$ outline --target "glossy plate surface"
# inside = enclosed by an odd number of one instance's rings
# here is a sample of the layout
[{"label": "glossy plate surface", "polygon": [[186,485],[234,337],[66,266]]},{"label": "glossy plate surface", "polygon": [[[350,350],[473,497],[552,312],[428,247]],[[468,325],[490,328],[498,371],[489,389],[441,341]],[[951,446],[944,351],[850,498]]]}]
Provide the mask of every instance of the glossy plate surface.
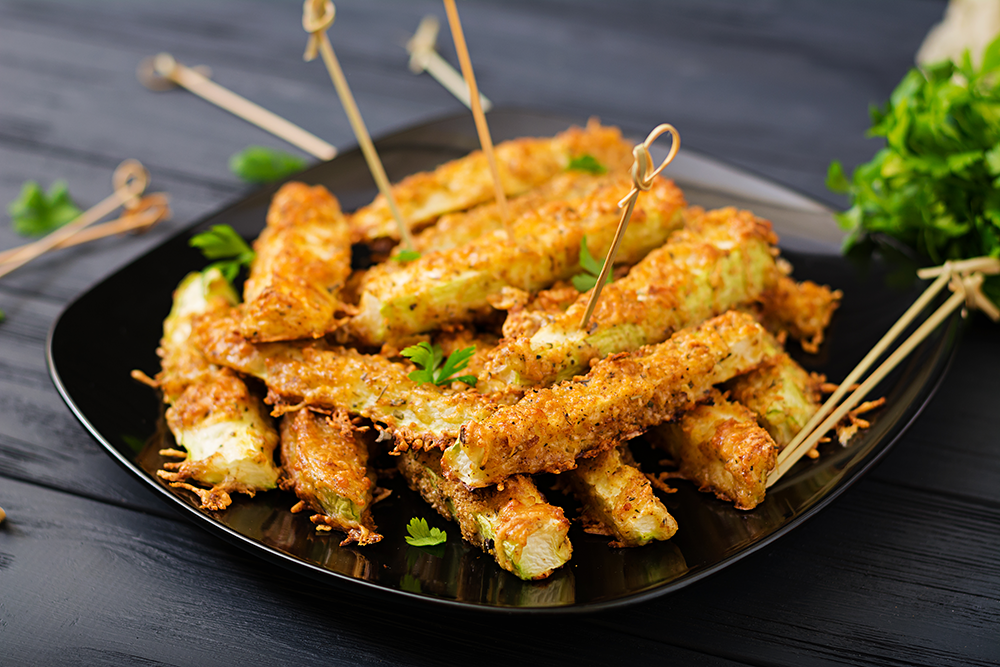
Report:
[{"label": "glossy plate surface", "polygon": [[[780,481],[756,510],[742,513],[680,481],[677,493],[661,497],[681,527],[673,540],[636,549],[610,549],[605,540],[572,528],[574,554],[570,563],[544,582],[523,582],[498,568],[491,558],[461,541],[457,527],[442,520],[398,479],[386,483],[394,493],[375,508],[375,520],[385,540],[368,548],[340,547],[338,533],[316,534],[305,513],[294,515],[288,511],[295,499],[279,491],[238,499],[224,512],[201,511],[191,493],[167,487],[154,474],[162,462],[156,451],[173,443],[161,426],[162,406],[154,392],[129,378],[134,368],[153,376],[159,367],[155,353],[174,288],[186,273],[203,267],[206,261],[186,243],[191,235],[214,224],[227,223],[249,239],[263,229],[266,209],[277,186],[272,185],[203,220],[101,282],[68,306],[49,334],[49,365],[56,387],[81,422],[119,463],[202,527],[258,555],[335,586],[359,587],[377,595],[486,609],[520,609],[540,611],[586,611],[632,602],[678,589],[716,571],[782,535],[834,498],[885,453],[926,404],[943,376],[955,348],[959,321],[953,318],[877,389],[888,402],[873,418],[872,428],[856,437],[848,448],[827,444],[819,461],[801,463]],[[887,269],[878,265],[856,266],[839,256],[839,234],[827,208],[771,182],[684,150],[669,170],[693,205],[745,207],[773,221],[797,280],[810,279],[844,291],[843,304],[818,355],[804,355],[793,346],[790,350],[807,369],[822,372],[835,381],[845,376],[920,292],[917,284],[901,289],[889,287]],[[479,147],[471,117],[462,115],[406,130],[376,142],[392,180],[463,155]],[[326,185],[349,211],[372,200],[375,191],[359,151],[355,150],[301,173],[296,180]],[[556,134],[573,121],[514,110],[489,114],[495,140]],[[404,540],[406,522],[416,515],[449,532],[447,544],[433,551],[408,546]],[[552,495],[572,513],[576,503]]]}]

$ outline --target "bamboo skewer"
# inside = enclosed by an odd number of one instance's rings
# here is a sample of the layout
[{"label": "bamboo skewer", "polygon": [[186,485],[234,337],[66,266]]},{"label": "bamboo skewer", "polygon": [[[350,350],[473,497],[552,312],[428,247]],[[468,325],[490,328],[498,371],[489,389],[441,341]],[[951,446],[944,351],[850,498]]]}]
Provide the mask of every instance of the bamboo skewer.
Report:
[{"label": "bamboo skewer", "polygon": [[326,33],[335,19],[335,8],[331,0],[305,0],[303,11],[303,27],[310,35],[304,57],[306,61],[314,60],[317,54],[321,55],[330,75],[374,179],[390,210],[397,223],[404,248],[413,249],[413,242],[411,232],[398,207],[383,166],[371,139]]},{"label": "bamboo skewer", "polygon": [[190,68],[179,63],[167,52],[141,61],[137,71],[137,77],[141,83],[152,90],[165,90],[176,84],[212,103],[279,137],[321,160],[332,160],[337,154],[337,149],[327,142],[279,116],[212,81],[207,68]]},{"label": "bamboo skewer", "polygon": [[[815,416],[779,456],[776,468],[769,474],[767,486],[772,486],[831,429],[849,412],[949,316],[964,303],[968,309],[976,308],[982,310],[995,321],[1000,319],[1000,310],[986,298],[981,289],[985,274],[994,275],[1000,274],[1000,260],[993,258],[977,258],[963,262],[947,263],[943,266],[917,272],[923,278],[938,276],[935,281],[848,377]],[[946,283],[955,293],[941,306],[902,344],[836,409],[832,409],[836,402],[879,356],[941,289]]]},{"label": "bamboo skewer", "polygon": [[[428,14],[419,24],[416,32],[406,45],[406,49],[410,53],[409,68],[415,74],[428,73],[467,107],[471,109],[472,105],[468,87],[462,76],[436,51],[435,46],[439,28],[438,18]],[[480,104],[484,112],[489,112],[493,106],[492,102],[480,92],[479,97]]]},{"label": "bamboo skewer", "polygon": [[[621,241],[631,217],[639,192],[649,190],[655,178],[675,158],[680,146],[680,135],[671,124],[661,124],[652,130],[644,141],[633,148],[634,163],[631,171],[633,186],[629,193],[617,203],[623,209],[611,248],[606,257],[600,274],[580,323],[580,328],[585,330],[596,306],[619,249]],[[672,135],[671,148],[667,156],[659,166],[654,170],[649,148],[658,137],[668,132]]]},{"label": "bamboo skewer", "polygon": [[480,97],[466,42],[454,0],[444,0],[444,3],[463,76],[467,85],[473,114],[482,149],[487,159],[494,183],[496,201],[501,219],[506,224],[509,220],[509,216],[507,202],[501,179],[493,145],[485,115],[480,101]]},{"label": "bamboo skewer", "polygon": [[136,160],[125,160],[116,169],[113,175],[114,192],[103,200],[83,213],[74,220],[35,242],[22,246],[10,254],[5,262],[0,268],[0,277],[4,276],[50,250],[57,247],[84,229],[107,215],[120,206],[124,206],[128,209],[134,209],[139,195],[144,191],[148,181],[148,171]]}]

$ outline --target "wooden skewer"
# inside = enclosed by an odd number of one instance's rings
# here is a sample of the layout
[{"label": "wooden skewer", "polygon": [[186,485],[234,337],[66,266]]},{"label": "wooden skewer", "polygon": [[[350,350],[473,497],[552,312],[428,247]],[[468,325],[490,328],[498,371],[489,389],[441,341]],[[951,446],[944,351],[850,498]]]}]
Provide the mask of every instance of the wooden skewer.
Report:
[{"label": "wooden skewer", "polygon": [[[611,248],[606,257],[596,284],[593,290],[586,310],[580,322],[580,328],[585,330],[596,306],[619,249],[622,238],[629,222],[639,193],[650,189],[655,178],[675,158],[680,146],[680,135],[671,124],[661,124],[652,130],[644,141],[633,148],[634,161],[631,172],[634,186],[625,197],[617,203],[623,209]],[[668,132],[672,135],[671,149],[667,156],[655,170],[650,171],[653,167],[652,159],[649,153],[649,148],[658,137]]]},{"label": "wooden skewer", "polygon": [[[964,303],[969,307],[981,308],[994,319],[1000,319],[1000,311],[982,294],[981,287],[985,274],[1000,274],[1000,260],[993,258],[978,258],[960,264],[965,275],[960,277],[955,269],[960,263],[946,263],[943,267],[924,271],[920,277],[938,276],[937,280],[903,316],[902,321],[915,312],[920,312],[946,282],[956,292],[940,307],[855,390],[843,403],[822,420],[818,426],[810,427],[818,420],[814,417],[782,453],[775,468],[768,477],[767,486],[772,486],[831,429],[949,316]],[[904,327],[897,323],[876,347],[881,349],[877,354],[869,353],[859,366],[870,363],[884,351],[888,344],[882,345],[893,334],[894,339]],[[843,396],[847,389],[864,371],[858,372],[857,367],[848,377],[854,380],[843,382],[838,390],[839,396]],[[822,408],[827,411],[834,402],[832,396]],[[969,268],[980,269],[970,274]]]},{"label": "wooden skewer", "polygon": [[[428,73],[466,106],[471,109],[472,105],[468,87],[460,74],[445,60],[438,53],[435,48],[439,27],[438,19],[432,15],[427,15],[420,23],[413,37],[407,42],[406,49],[410,53],[409,68],[414,74]],[[480,92],[479,96],[480,104],[484,112],[489,112],[493,106],[492,102]]]},{"label": "wooden skewer", "polygon": [[[92,226],[82,230],[56,245],[53,250],[79,245],[110,236],[130,232],[142,233],[147,231],[161,221],[169,218],[171,212],[165,193],[156,193],[143,197],[135,209],[116,219]],[[12,259],[23,249],[32,244],[27,245],[0,252],[0,265],[4,264]]]},{"label": "wooden skewer", "polygon": [[338,154],[334,146],[292,123],[218,84],[211,80],[207,68],[191,68],[178,63],[169,53],[162,53],[145,59],[138,65],[137,76],[141,83],[152,90],[166,90],[176,84],[212,103],[277,136],[322,160],[330,160]]},{"label": "wooden skewer", "polygon": [[125,160],[116,169],[113,175],[114,192],[106,198],[80,215],[74,220],[35,242],[23,246],[11,255],[0,269],[0,277],[4,276],[64,242],[71,237],[123,205],[127,208],[133,208],[138,196],[143,192],[148,182],[148,171],[136,160]]},{"label": "wooden skewer", "polygon": [[311,61],[321,54],[372,174],[381,193],[385,198],[399,229],[403,247],[413,249],[412,235],[407,224],[399,210],[381,161],[374,146],[326,33],[335,19],[335,8],[331,0],[305,0],[303,11],[303,27],[310,35],[305,54],[305,61]]},{"label": "wooden skewer", "polygon": [[479,93],[466,42],[454,0],[444,0],[444,3],[463,76],[467,85],[473,114],[483,152],[486,156],[493,179],[497,204],[501,219],[506,223],[509,219],[507,200],[500,177],[499,170],[491,137],[480,99]]}]

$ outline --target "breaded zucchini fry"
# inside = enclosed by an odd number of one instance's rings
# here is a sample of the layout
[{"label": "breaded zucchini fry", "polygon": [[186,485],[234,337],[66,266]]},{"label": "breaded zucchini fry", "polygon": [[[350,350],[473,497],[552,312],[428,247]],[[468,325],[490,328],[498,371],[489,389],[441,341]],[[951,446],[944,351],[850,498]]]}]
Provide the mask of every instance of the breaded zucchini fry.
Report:
[{"label": "breaded zucchini fry", "polygon": [[268,401],[276,406],[277,413],[304,406],[340,409],[368,418],[392,430],[398,448],[443,446],[453,442],[462,423],[475,419],[482,419],[492,412],[493,400],[474,392],[453,392],[430,384],[414,382],[407,377],[410,368],[377,355],[364,355],[351,348],[328,347],[321,343],[277,343],[253,344],[243,339],[238,330],[239,313],[231,312],[197,320],[192,336],[207,358],[218,364],[261,379],[268,387]]},{"label": "breaded zucchini fry", "polygon": [[761,296],[766,327],[773,331],[786,331],[801,344],[804,351],[815,354],[823,340],[825,331],[842,296],[841,290],[832,291],[829,287],[819,285],[810,281],[798,283],[789,277],[783,276]]},{"label": "breaded zucchini fry", "polygon": [[581,373],[591,360],[665,340],[671,333],[743,304],[750,304],[778,280],[780,273],[771,250],[776,240],[769,223],[747,212],[729,208],[706,212],[694,207],[686,212],[686,228],[672,234],[669,241],[636,264],[626,276],[605,287],[586,332],[578,327],[589,300],[589,293],[583,295],[562,315],[530,335],[505,338],[492,354],[477,387],[484,392],[502,391],[511,386],[546,385]]},{"label": "breaded zucchini fry", "polygon": [[579,460],[577,468],[561,475],[584,507],[584,521],[588,532],[611,535],[616,539],[610,545],[617,547],[632,547],[645,545],[652,541],[669,539],[677,532],[677,523],[654,493],[650,482],[636,466],[627,445],[622,445],[603,452],[594,457]]},{"label": "breaded zucchini fry", "polygon": [[253,245],[257,255],[244,288],[245,311],[240,330],[247,339],[258,342],[320,337],[336,327],[335,312],[340,306],[339,293],[350,273],[351,249],[349,226],[336,199],[322,186],[309,186],[294,181],[283,186],[275,195],[267,216],[267,226]]},{"label": "breaded zucchini fry", "polygon": [[445,451],[442,464],[446,474],[472,487],[482,487],[497,483],[516,473],[559,472],[576,468],[578,457],[592,456],[642,433],[646,428],[669,419],[700,400],[712,386],[757,367],[767,359],[763,328],[748,315],[731,311],[691,329],[682,330],[663,343],[608,357],[595,365],[588,374],[549,388],[534,389],[514,405],[500,407],[486,419],[463,424],[458,442]]},{"label": "breaded zucchini fry", "polygon": [[492,555],[501,567],[526,580],[543,579],[570,559],[572,548],[568,535],[570,525],[561,508],[548,504],[528,476],[515,476],[505,481],[502,489],[497,488],[474,490],[441,475],[439,452],[409,452],[400,455],[398,466],[409,486],[445,518],[458,522],[463,539]]},{"label": "breaded zucchini fry", "polygon": [[[538,186],[566,170],[573,158],[589,154],[610,170],[621,169],[631,163],[632,146],[625,142],[617,128],[603,127],[596,121],[590,121],[585,129],[573,127],[555,137],[523,138],[497,144],[495,150],[501,179],[506,196],[514,196]],[[463,210],[494,199],[493,181],[486,159],[480,150],[442,165],[433,171],[410,175],[392,188],[402,216],[416,232],[443,214]],[[372,203],[358,210],[351,219],[355,242],[380,238],[399,238],[398,230],[384,198],[379,194]]]},{"label": "breaded zucchini fry", "polygon": [[[232,370],[216,367],[204,358],[190,340],[193,319],[200,314],[227,311],[237,299],[228,282],[216,268],[203,273],[190,273],[177,288],[172,309],[164,323],[164,335],[159,353],[164,362],[156,380],[170,406],[166,413],[166,421],[177,442],[186,452],[166,451],[186,457],[182,462],[169,463],[157,474],[175,486],[189,489],[200,497],[203,508],[217,510],[226,508],[231,502],[230,493],[241,492],[253,496],[257,491],[275,488],[278,474],[272,456],[279,439],[261,401],[251,394],[244,382]],[[213,486],[208,490],[192,486],[187,479]]]},{"label": "breaded zucchini fry", "polygon": [[341,542],[341,546],[353,543],[365,545],[381,541],[370,512],[377,475],[368,464],[368,446],[357,435],[346,413],[340,410],[328,417],[303,408],[293,413],[284,415],[281,421],[281,449],[282,475],[279,483],[282,489],[291,491],[316,514],[310,518],[318,527],[328,527],[347,533],[347,537]]},{"label": "breaded zucchini fry", "polygon": [[[592,255],[603,256],[611,245],[620,215],[617,202],[632,184],[628,177],[618,176],[581,200],[552,202],[522,215],[511,224],[510,233],[500,230],[460,247],[426,255],[402,267],[372,268],[363,281],[358,315],[350,320],[350,331],[362,342],[371,346],[438,328],[446,324],[470,322],[492,311],[491,300],[508,286],[532,293],[579,272],[580,241],[586,234]],[[660,244],[680,225],[684,197],[671,182],[658,178],[651,191],[640,196],[618,254],[623,263],[636,262]]]},{"label": "breaded zucchini fry", "polygon": [[723,394],[713,389],[708,400],[681,415],[677,421],[656,426],[648,434],[654,443],[668,451],[679,467],[679,476],[698,484],[701,491],[714,493],[718,498],[732,502],[737,509],[750,510],[764,500],[767,476],[776,463],[778,447],[766,431],[759,426],[755,414],[742,405],[728,400]]}]

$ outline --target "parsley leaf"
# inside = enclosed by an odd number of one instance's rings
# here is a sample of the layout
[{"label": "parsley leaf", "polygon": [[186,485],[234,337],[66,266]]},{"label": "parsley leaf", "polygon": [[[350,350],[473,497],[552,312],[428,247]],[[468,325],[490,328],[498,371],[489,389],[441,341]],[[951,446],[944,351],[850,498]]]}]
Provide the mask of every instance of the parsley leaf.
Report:
[{"label": "parsley leaf", "polygon": [[405,264],[420,258],[422,253],[411,249],[404,249],[393,255],[392,259],[400,263]]},{"label": "parsley leaf", "polygon": [[402,356],[409,358],[420,368],[410,373],[408,377],[415,382],[430,383],[440,386],[445,386],[454,381],[459,381],[474,387],[477,381],[474,375],[452,376],[467,367],[469,359],[475,354],[475,347],[471,346],[451,353],[442,366],[443,352],[439,346],[423,342],[408,347],[401,351]]},{"label": "parsley leaf", "polygon": [[[595,287],[600,276],[603,264],[597,261],[590,253],[587,243],[586,235],[581,241],[579,257],[579,262],[583,272],[572,277],[572,282],[574,286],[578,291],[583,292],[589,291]],[[612,280],[610,273],[606,279],[606,284],[610,284]]]},{"label": "parsley leaf", "polygon": [[242,180],[253,183],[268,183],[280,180],[303,170],[307,165],[307,161],[303,158],[293,154],[270,148],[259,146],[250,146],[231,156],[229,160],[229,167],[231,172]]},{"label": "parsley leaf", "polygon": [[590,154],[584,154],[571,159],[567,167],[567,171],[582,171],[597,175],[606,174],[608,170]]},{"label": "parsley leaf", "polygon": [[4,311],[2,310],[0,310],[0,323],[1,323],[6,320],[6,315]]},{"label": "parsley leaf", "polygon": [[[883,107],[872,109],[870,136],[884,137],[885,145],[868,163],[857,166],[849,179],[838,162],[831,163],[826,184],[830,189],[850,195],[851,208],[837,215],[838,223],[849,232],[844,251],[856,248],[860,252],[893,244],[940,265],[944,260],[987,256],[1000,257],[1000,76],[1000,37],[987,46],[982,65],[977,71],[967,53],[958,63],[946,61],[908,72]],[[989,277],[984,288],[987,293],[1000,294],[1000,277]]]},{"label": "parsley leaf", "polygon": [[435,527],[431,529],[428,525],[426,519],[413,517],[407,526],[409,535],[405,537],[406,542],[411,546],[422,547],[434,546],[444,543],[447,538],[446,532]]},{"label": "parsley leaf", "polygon": [[226,279],[231,283],[235,280],[242,266],[249,266],[256,256],[254,252],[239,234],[229,225],[214,225],[209,230],[200,233],[189,239],[189,246],[201,249],[203,255],[210,260],[219,260],[209,265],[206,269],[218,268]]},{"label": "parsley leaf", "polygon": [[36,181],[24,182],[20,195],[8,205],[8,211],[14,231],[21,236],[38,236],[46,234],[66,224],[80,215],[81,211],[70,198],[66,182],[58,179],[50,187],[48,193],[44,192]]}]

